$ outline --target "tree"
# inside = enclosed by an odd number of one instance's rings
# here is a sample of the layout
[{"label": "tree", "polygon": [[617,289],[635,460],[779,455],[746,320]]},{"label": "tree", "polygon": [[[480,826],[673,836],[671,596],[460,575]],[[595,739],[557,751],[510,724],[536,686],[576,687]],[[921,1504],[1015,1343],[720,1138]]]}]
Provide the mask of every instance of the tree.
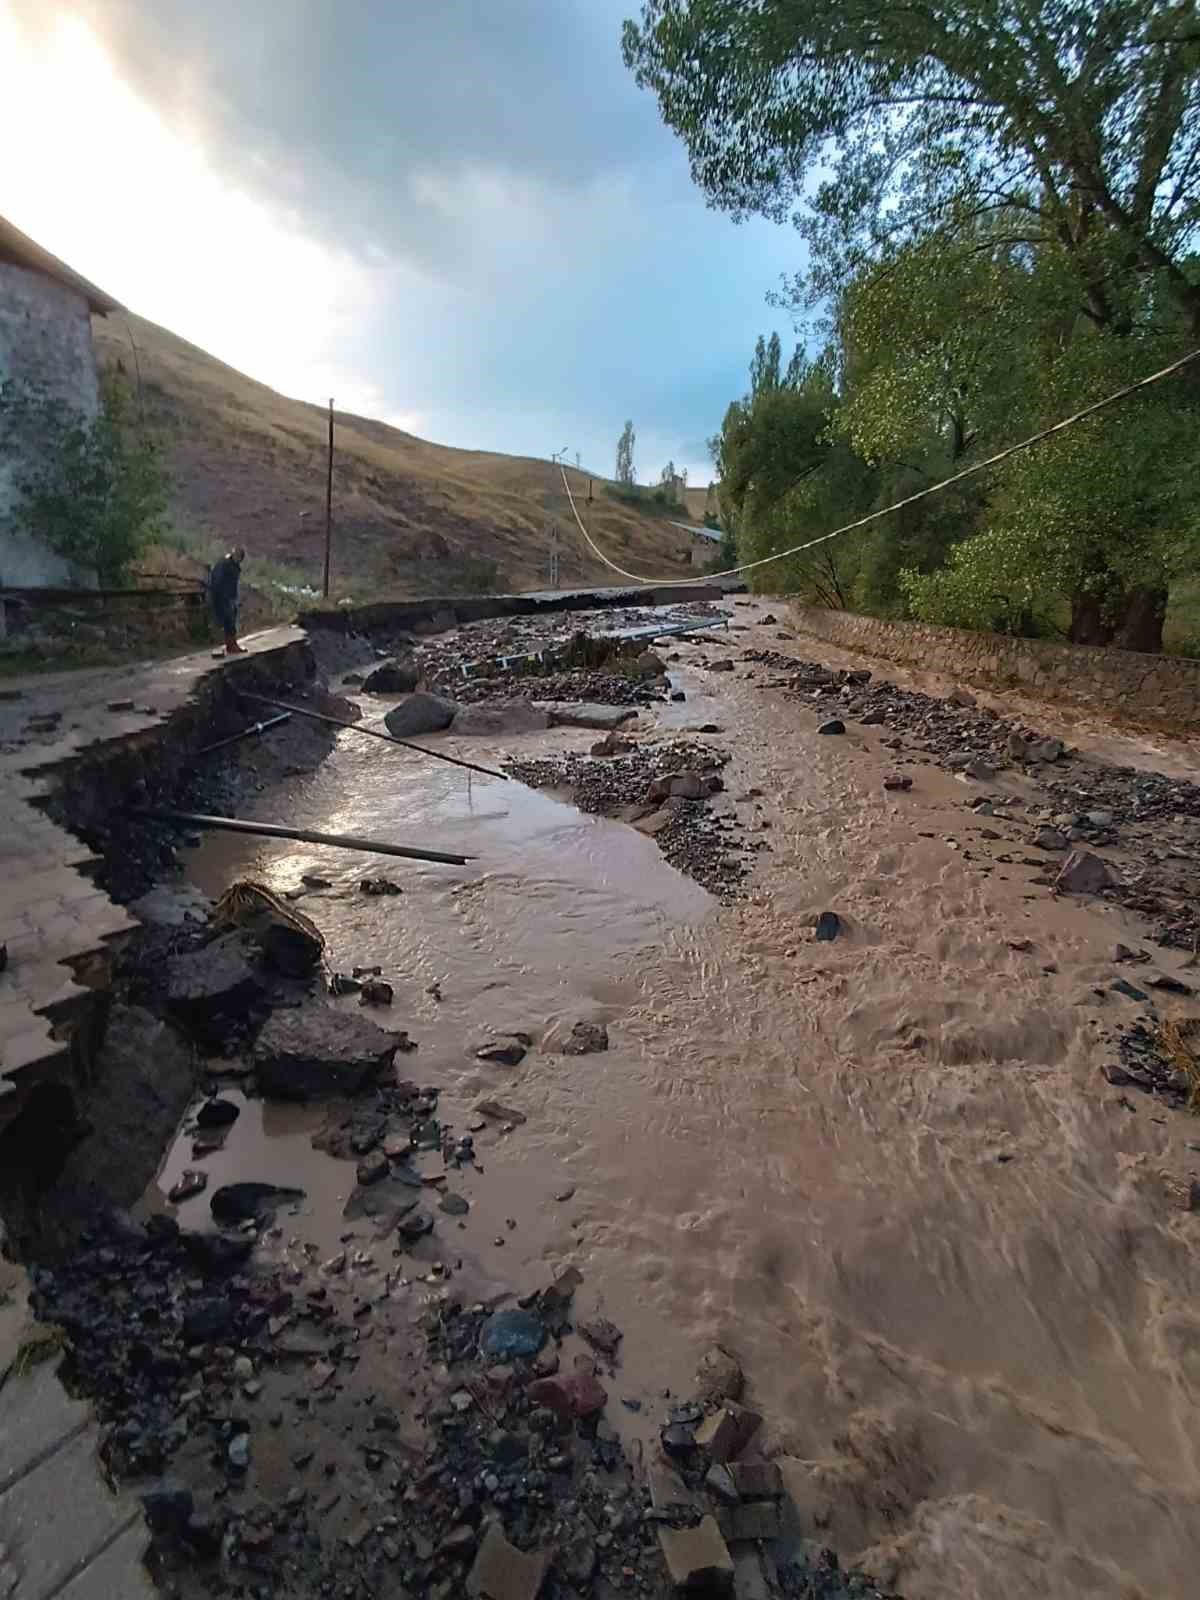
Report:
[{"label": "tree", "polygon": [[0,447],[8,447],[20,464],[15,476],[18,497],[6,520],[22,532],[41,541],[69,561],[96,574],[103,585],[119,585],[142,550],[163,532],[171,482],[157,443],[132,427],[124,387],[111,375],[103,380],[100,413],[94,421],[43,388],[10,380],[0,387]]},{"label": "tree", "polygon": [[[983,531],[954,548],[945,569],[921,576],[908,572],[901,579],[914,612],[927,620],[1010,631],[1053,631],[1063,605],[1069,608],[1068,638],[1079,644],[1117,644],[1136,650],[1159,651],[1170,580],[1196,567],[1200,493],[1200,408],[1159,387],[1131,398],[1118,410],[1099,414],[1051,441],[1013,458],[997,478]],[[1050,410],[1081,405],[1153,370],[1162,360],[1165,337],[1117,338],[1094,330],[1071,341],[1044,363],[1041,376],[1042,401]]]},{"label": "tree", "polygon": [[952,237],[984,217],[1004,215],[1016,240],[1054,246],[1070,260],[1082,310],[1099,326],[1123,324],[1132,283],[1157,278],[1182,315],[1192,338],[1200,336],[1200,278],[1187,264],[1200,214],[1200,28],[1195,0],[943,0],[881,8],[870,0],[646,0],[639,20],[624,23],[623,52],[640,85],[656,93],[664,119],[687,143],[694,177],[713,203],[735,213],[794,218],[809,242],[814,265],[807,287],[818,299],[843,287],[855,270],[889,248],[936,230]]},{"label": "tree", "polygon": [[677,476],[675,465],[673,460],[669,460],[662,470],[660,477],[660,483],[664,486],[673,491]]},{"label": "tree", "polygon": [[618,441],[616,457],[616,482],[626,486],[633,486],[636,482],[636,473],[634,463],[635,431],[632,420],[627,420]]}]

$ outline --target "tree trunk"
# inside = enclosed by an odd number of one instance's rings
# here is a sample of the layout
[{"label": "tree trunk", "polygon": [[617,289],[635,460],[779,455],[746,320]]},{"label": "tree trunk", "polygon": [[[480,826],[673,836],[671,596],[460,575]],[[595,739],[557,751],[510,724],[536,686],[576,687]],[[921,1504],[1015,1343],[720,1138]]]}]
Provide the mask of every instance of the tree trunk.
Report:
[{"label": "tree trunk", "polygon": [[1138,585],[1131,590],[1126,603],[1123,620],[1114,639],[1119,648],[1146,653],[1161,653],[1163,646],[1163,631],[1169,594],[1165,587],[1145,586]]},{"label": "tree trunk", "polygon": [[1109,620],[1104,596],[1091,590],[1078,593],[1072,597],[1071,619],[1068,635],[1070,643],[1085,645],[1106,645],[1112,642],[1116,627]]}]

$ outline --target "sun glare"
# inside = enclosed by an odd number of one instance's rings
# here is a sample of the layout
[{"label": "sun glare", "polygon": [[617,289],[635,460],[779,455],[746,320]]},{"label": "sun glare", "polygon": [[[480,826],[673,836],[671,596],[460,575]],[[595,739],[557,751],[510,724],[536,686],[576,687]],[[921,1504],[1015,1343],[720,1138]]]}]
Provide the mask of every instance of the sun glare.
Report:
[{"label": "sun glare", "polygon": [[0,182],[0,213],[139,314],[161,324],[284,393],[320,402],[334,394],[340,408],[381,416],[388,408],[382,391],[341,368],[334,354],[338,338],[378,314],[387,264],[367,266],[316,241],[300,224],[234,187],[214,170],[199,140],[178,135],[121,79],[101,42],[83,21],[64,12],[35,40],[19,27],[6,0],[0,2],[0,142],[20,159],[7,161]]}]

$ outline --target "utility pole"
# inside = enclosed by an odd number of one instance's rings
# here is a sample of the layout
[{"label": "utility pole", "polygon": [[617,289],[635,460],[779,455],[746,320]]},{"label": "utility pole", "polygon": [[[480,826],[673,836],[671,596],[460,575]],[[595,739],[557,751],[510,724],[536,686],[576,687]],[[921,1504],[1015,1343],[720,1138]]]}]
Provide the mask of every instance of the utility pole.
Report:
[{"label": "utility pole", "polygon": [[332,532],[332,497],[334,434],[334,398],[329,399],[328,428],[328,441],[324,564],[323,595],[328,600],[330,589],[331,546]]},{"label": "utility pole", "polygon": [[558,589],[560,583],[559,568],[559,532],[557,523],[552,521],[550,533],[549,584],[551,588]]}]

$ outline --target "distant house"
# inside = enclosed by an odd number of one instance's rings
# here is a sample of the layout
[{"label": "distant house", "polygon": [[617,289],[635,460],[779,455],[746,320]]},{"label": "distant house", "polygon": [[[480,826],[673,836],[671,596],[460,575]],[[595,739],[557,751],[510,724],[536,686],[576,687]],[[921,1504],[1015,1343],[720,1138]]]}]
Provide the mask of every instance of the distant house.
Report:
[{"label": "distant house", "polygon": [[[36,384],[89,418],[97,416],[100,401],[98,368],[90,317],[122,309],[118,303],[0,217],[0,390],[9,380]],[[19,493],[15,485],[23,463],[0,451],[0,588],[95,584],[94,576],[77,570],[52,550],[5,525]]]}]

